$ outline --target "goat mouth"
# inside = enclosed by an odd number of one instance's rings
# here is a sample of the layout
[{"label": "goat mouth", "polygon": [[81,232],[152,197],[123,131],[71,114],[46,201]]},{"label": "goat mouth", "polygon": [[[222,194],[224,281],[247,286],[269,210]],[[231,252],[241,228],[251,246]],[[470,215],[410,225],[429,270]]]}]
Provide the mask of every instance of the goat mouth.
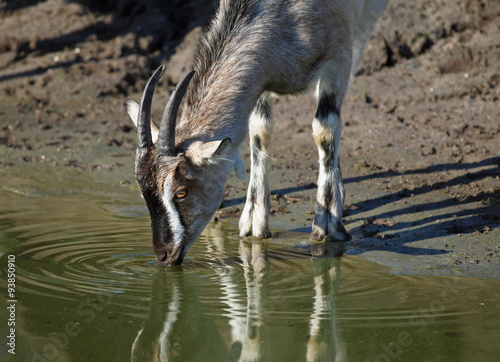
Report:
[{"label": "goat mouth", "polygon": [[157,261],[159,265],[164,266],[174,266],[181,265],[183,261],[183,259],[182,257],[175,259],[170,259],[166,258],[162,261],[159,260],[157,256]]}]

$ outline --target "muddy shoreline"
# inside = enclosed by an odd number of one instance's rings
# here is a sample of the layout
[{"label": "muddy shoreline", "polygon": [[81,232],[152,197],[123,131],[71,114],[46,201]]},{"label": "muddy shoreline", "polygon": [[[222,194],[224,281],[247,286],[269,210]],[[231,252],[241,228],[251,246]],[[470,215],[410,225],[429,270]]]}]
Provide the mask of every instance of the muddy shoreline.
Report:
[{"label": "muddy shoreline", "polygon": [[[500,46],[500,3],[493,1],[423,1],[413,5],[400,0],[391,2],[368,44],[356,77],[343,107],[342,166],[346,184],[346,226],[354,238],[347,246],[347,252],[390,267],[398,273],[456,275],[500,278]],[[138,98],[151,71],[160,63],[166,64],[167,72],[158,87],[152,112],[159,114],[169,93],[189,66],[196,43],[216,4],[198,1],[179,3],[183,20],[171,21],[171,8],[162,7],[152,0],[114,9],[110,2],[20,1],[18,7],[4,6],[0,12],[0,170],[3,191],[23,194],[29,197],[83,197],[87,194],[106,199],[105,206],[119,213],[117,204],[140,215],[145,210],[134,183],[133,164],[136,133],[121,109],[124,97]],[[311,122],[316,103],[311,96],[303,95],[298,97],[286,96],[275,101],[276,128],[274,133],[271,160],[272,215],[270,221],[277,242],[283,241],[287,232],[302,233],[306,241],[314,209],[317,153],[311,134]],[[237,223],[247,183],[231,177],[226,190],[225,205],[216,216]],[[245,146],[243,156],[248,168],[250,154]]]}]

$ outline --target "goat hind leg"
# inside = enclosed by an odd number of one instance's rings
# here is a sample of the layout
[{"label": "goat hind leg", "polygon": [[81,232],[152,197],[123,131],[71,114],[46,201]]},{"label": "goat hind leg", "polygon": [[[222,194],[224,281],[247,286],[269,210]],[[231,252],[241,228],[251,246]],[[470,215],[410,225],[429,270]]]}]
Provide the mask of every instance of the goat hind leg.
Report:
[{"label": "goat hind leg", "polygon": [[326,237],[338,241],[345,241],[351,238],[343,224],[342,219],[344,192],[341,173],[339,163],[339,152],[341,129],[340,106],[342,99],[338,99],[331,91],[320,90],[318,109],[313,124],[313,135],[318,149],[319,157],[319,168],[317,202],[313,224],[311,237],[315,240],[321,240]]},{"label": "goat hind leg", "polygon": [[273,126],[273,118],[267,94],[263,94],[259,99],[251,115],[249,125],[249,131],[251,155],[251,171],[246,203],[239,222],[240,234],[240,238],[251,234],[256,237],[263,238],[267,238],[271,236],[268,226],[268,217],[270,205],[270,192],[268,178],[269,149]]}]

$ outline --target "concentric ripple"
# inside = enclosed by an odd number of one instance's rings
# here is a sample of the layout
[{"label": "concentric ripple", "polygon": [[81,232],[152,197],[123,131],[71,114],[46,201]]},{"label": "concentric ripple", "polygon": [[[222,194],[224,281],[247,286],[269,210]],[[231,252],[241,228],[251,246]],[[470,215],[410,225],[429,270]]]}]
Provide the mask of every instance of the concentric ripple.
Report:
[{"label": "concentric ripple", "polygon": [[17,272],[20,286],[23,290],[46,294],[51,290],[69,293],[108,292],[114,293],[139,292],[149,293],[150,276],[155,272],[154,257],[147,241],[147,233],[138,231],[134,227],[134,220],[121,219],[111,220],[105,215],[94,214],[95,219],[87,222],[80,220],[79,224],[73,224],[68,228],[69,219],[43,220],[40,224],[22,228],[22,232],[18,229],[14,231],[20,241],[17,251]]}]

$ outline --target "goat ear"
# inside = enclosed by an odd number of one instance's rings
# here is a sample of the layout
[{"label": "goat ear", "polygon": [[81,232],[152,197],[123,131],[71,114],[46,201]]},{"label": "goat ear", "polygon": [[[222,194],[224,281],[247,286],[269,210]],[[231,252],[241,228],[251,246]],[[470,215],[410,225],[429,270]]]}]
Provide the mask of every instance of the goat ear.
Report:
[{"label": "goat ear", "polygon": [[[135,101],[131,99],[125,99],[124,104],[124,108],[125,112],[136,127],[137,127],[137,124],[139,116],[139,104]],[[150,119],[151,127],[152,140],[154,144],[155,143],[157,142],[159,132],[159,128],[152,118]]]},{"label": "goat ear", "polygon": [[214,147],[215,146],[217,147],[213,153],[211,158],[223,158],[225,157],[229,147],[232,143],[231,139],[227,137],[220,141],[214,141],[209,143],[215,143]]},{"label": "goat ear", "polygon": [[190,158],[195,165],[201,166],[211,164],[216,164],[223,160],[228,160],[231,158],[229,152],[230,146],[232,142],[230,138],[225,138],[222,140],[220,140],[202,143],[203,142],[196,142],[191,145],[186,152],[186,156]]}]

